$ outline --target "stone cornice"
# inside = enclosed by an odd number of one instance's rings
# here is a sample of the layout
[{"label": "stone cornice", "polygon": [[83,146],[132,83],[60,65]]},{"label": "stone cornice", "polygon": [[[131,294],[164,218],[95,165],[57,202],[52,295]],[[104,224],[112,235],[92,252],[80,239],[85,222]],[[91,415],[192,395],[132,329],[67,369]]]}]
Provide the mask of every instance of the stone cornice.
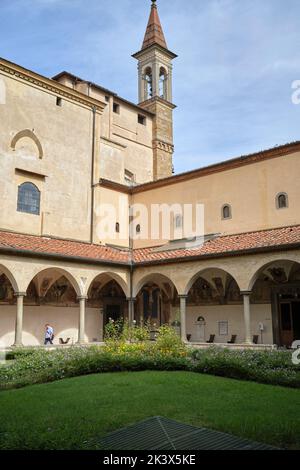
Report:
[{"label": "stone cornice", "polygon": [[143,108],[144,109],[149,106],[159,103],[163,105],[169,109],[175,109],[177,106],[175,104],[171,103],[163,98],[158,96],[155,96],[143,102],[139,103],[139,107]]},{"label": "stone cornice", "polygon": [[152,44],[141,50],[133,54],[132,55],[133,58],[138,59],[149,52],[154,50],[158,50],[162,52],[164,54],[171,59],[174,59],[178,57],[177,54],[174,53],[168,49],[156,43],[154,44]]},{"label": "stone cornice", "polygon": [[10,75],[33,85],[70,100],[91,108],[95,108],[100,114],[105,109],[106,103],[92,98],[57,82],[48,78],[31,71],[20,66],[12,63],[4,59],[0,58],[0,71],[4,72],[5,74]]},{"label": "stone cornice", "polygon": [[158,140],[154,140],[153,143],[153,148],[156,149],[162,150],[168,153],[173,154],[174,152],[174,145],[169,143]]}]

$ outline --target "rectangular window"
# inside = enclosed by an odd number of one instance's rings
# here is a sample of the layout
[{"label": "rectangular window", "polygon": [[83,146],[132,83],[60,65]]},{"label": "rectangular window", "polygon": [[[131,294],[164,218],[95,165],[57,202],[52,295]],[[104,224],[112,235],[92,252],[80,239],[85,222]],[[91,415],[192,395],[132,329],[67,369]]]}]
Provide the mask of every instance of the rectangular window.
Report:
[{"label": "rectangular window", "polygon": [[57,97],[56,101],[56,105],[60,107],[62,106],[62,98],[58,97]]},{"label": "rectangular window", "polygon": [[134,174],[130,171],[126,169],[125,168],[124,176],[125,182],[128,183],[133,183],[135,178],[134,179]]},{"label": "rectangular window", "polygon": [[116,103],[113,103],[113,112],[119,114],[120,114],[120,105]]},{"label": "rectangular window", "polygon": [[138,114],[138,123],[142,125],[146,125],[146,117],[140,114]]},{"label": "rectangular window", "polygon": [[105,96],[105,101],[108,102],[109,102],[109,96]]}]

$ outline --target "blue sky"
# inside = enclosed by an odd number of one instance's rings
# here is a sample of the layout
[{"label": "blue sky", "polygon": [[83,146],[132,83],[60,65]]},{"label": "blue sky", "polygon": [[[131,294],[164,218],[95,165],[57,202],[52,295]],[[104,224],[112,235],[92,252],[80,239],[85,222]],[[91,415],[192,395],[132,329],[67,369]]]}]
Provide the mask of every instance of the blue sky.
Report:
[{"label": "blue sky", "polygon": [[[174,161],[176,173],[300,139],[300,106],[292,104],[292,81],[300,79],[300,0],[158,0],[159,13],[169,48],[180,56],[174,62],[174,102],[178,107],[174,113],[175,152]],[[150,0],[0,0],[0,56],[47,76],[52,76],[63,70],[69,71],[86,79],[99,83],[131,101],[137,102],[137,75],[136,62],[130,55],[140,49],[150,10]]]}]

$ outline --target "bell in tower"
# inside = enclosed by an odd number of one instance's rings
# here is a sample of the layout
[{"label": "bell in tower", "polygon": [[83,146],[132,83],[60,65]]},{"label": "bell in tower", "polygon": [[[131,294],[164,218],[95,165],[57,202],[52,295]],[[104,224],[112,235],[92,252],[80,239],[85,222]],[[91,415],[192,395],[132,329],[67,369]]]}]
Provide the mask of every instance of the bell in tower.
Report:
[{"label": "bell in tower", "polygon": [[156,0],[152,0],[151,10],[149,19],[141,50],[132,56],[138,60],[139,98],[139,105],[155,114],[153,126],[153,179],[155,180],[170,176],[172,175],[173,169],[172,159],[174,150],[173,141],[173,110],[175,106],[172,102],[172,60],[178,56],[170,51],[167,46],[157,9]]}]

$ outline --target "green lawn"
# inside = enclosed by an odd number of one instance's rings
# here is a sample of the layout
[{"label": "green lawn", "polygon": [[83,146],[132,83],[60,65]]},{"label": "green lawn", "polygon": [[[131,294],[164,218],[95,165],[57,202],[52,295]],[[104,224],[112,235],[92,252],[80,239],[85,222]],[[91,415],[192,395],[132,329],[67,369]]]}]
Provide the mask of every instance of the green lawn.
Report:
[{"label": "green lawn", "polygon": [[73,378],[47,384],[29,386],[23,389],[0,392],[0,449],[71,449],[82,448],[86,440],[109,433],[119,428],[136,422],[151,416],[160,415],[195,425],[208,427],[267,443],[300,449],[300,390],[286,388],[221,378],[186,372],[148,372],[109,373]]}]

